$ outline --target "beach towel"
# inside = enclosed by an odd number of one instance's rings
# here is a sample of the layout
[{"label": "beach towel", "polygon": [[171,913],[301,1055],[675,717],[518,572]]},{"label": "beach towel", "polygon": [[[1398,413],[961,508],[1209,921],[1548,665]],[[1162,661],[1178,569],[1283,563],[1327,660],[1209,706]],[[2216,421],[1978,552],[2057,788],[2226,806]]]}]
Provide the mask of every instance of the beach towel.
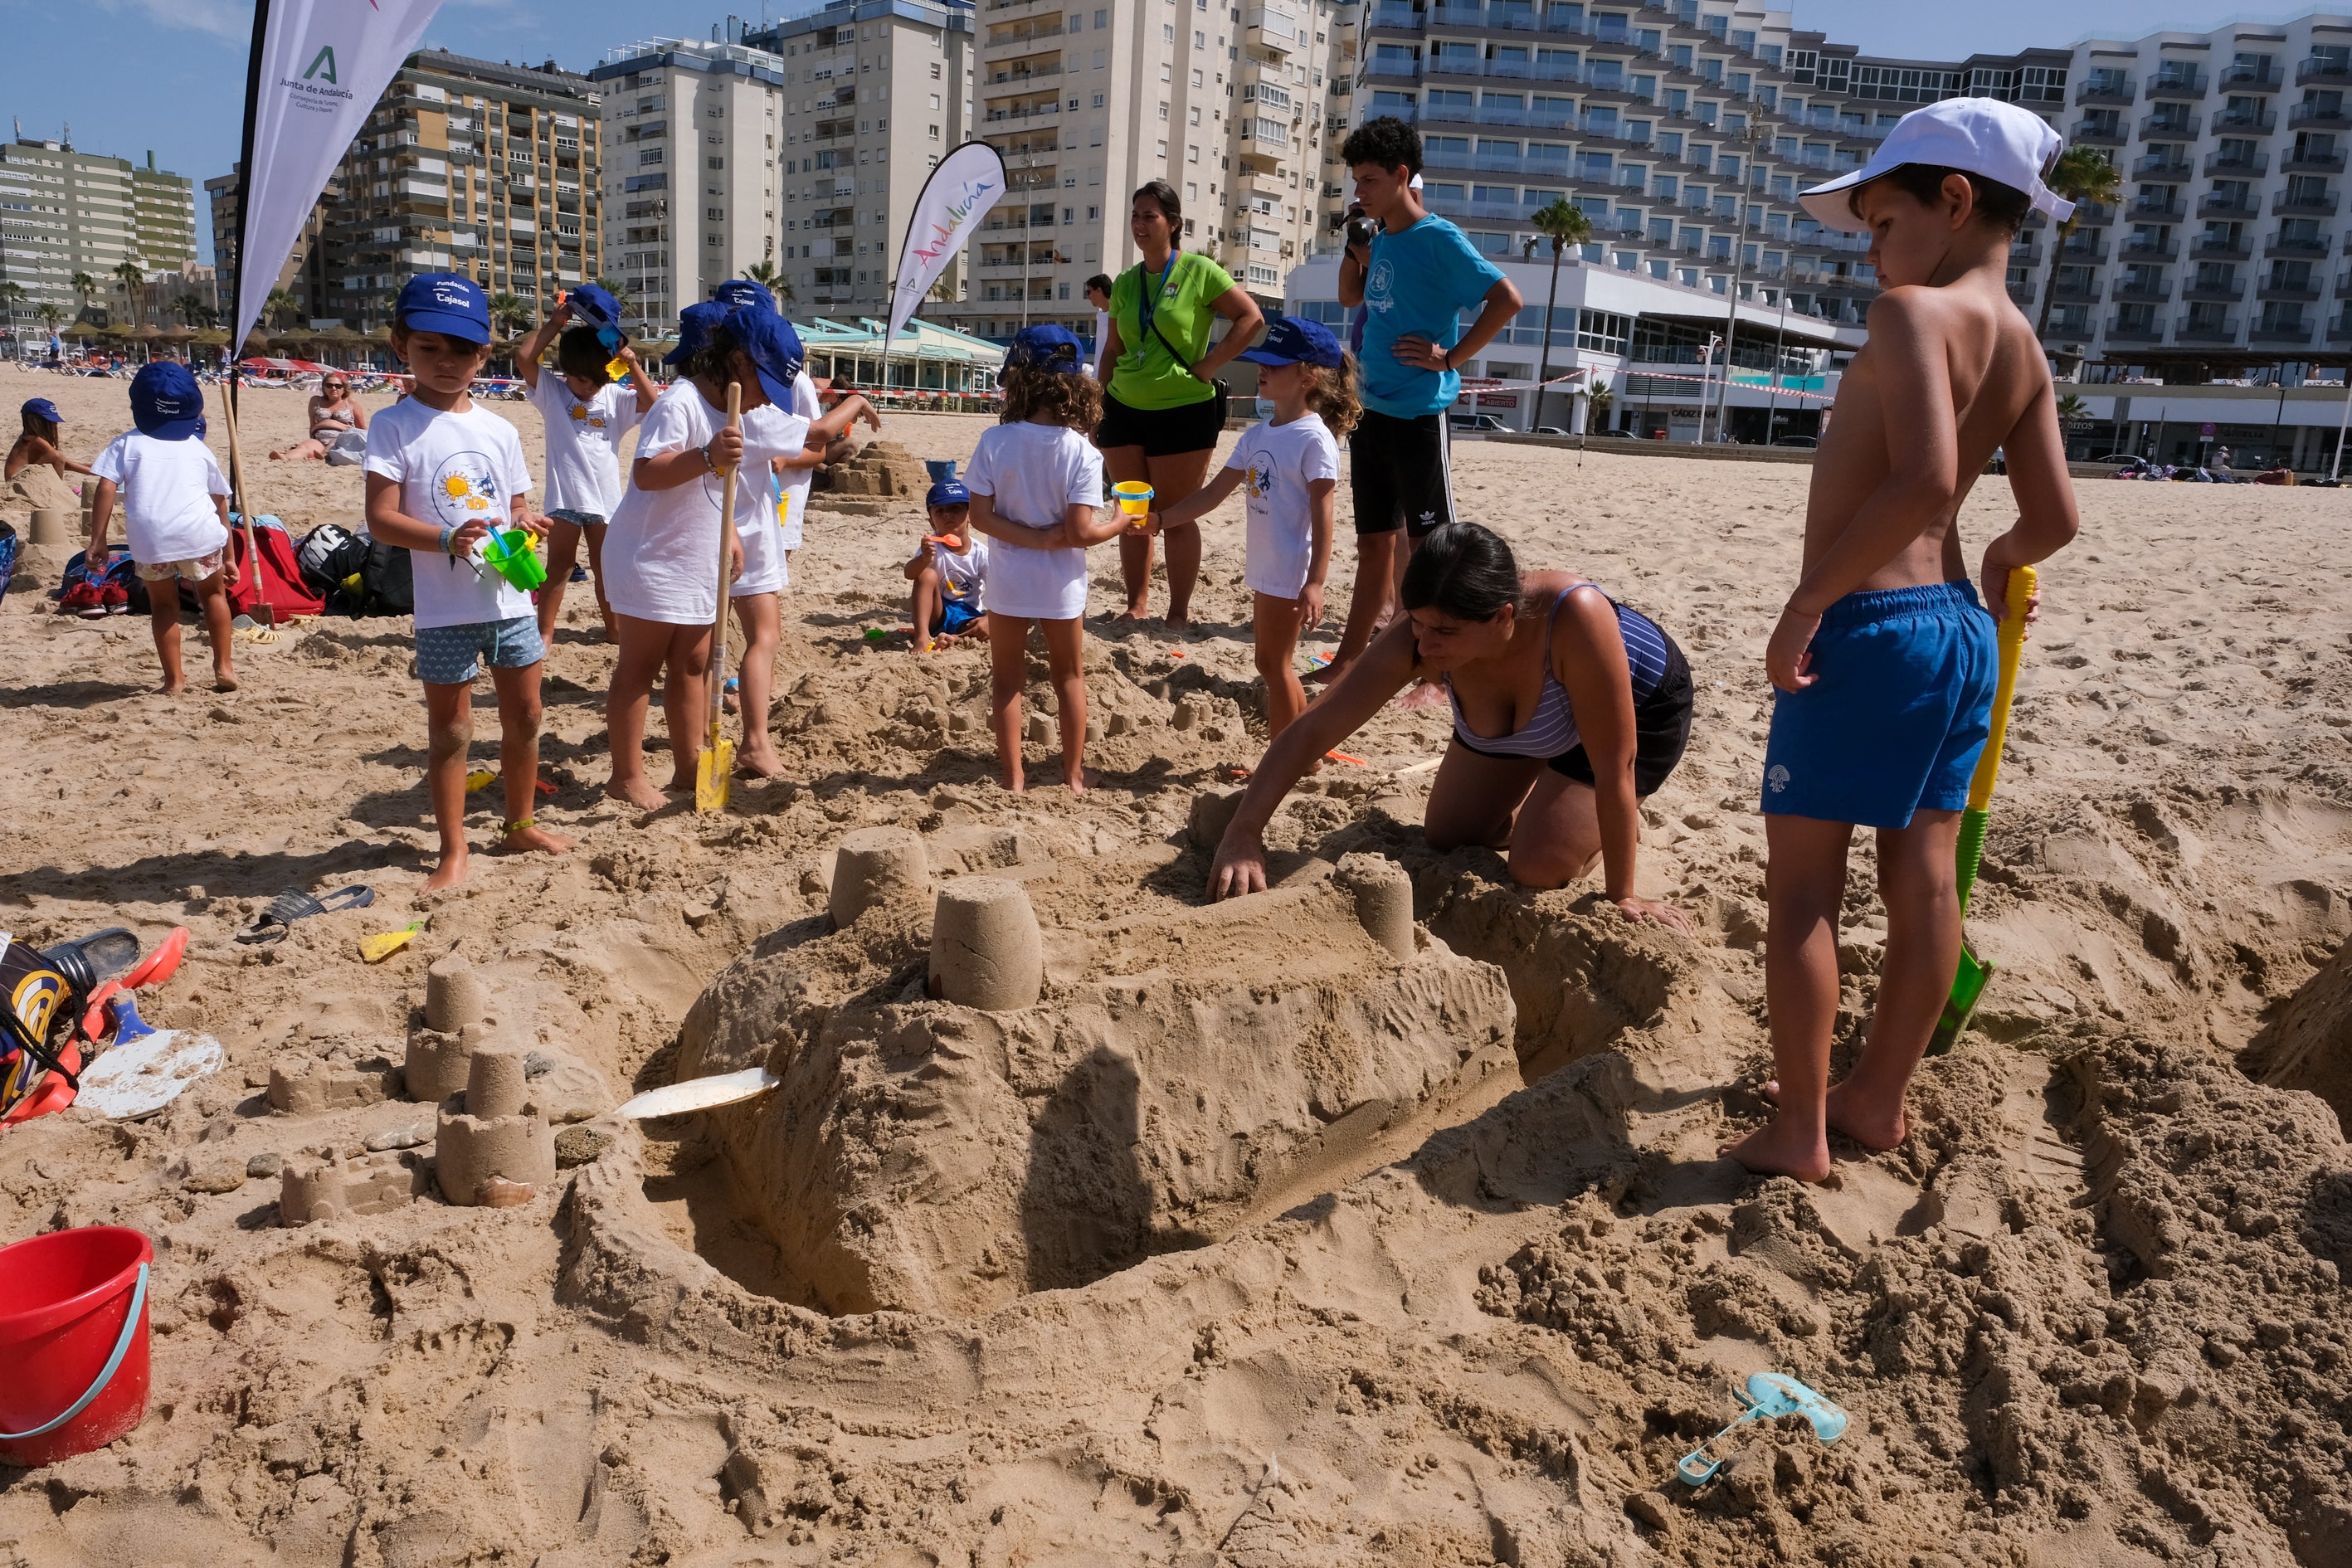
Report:
[{"label": "beach towel", "polygon": [[343,433],[331,443],[324,454],[324,461],[331,466],[358,466],[363,464],[367,454],[367,438],[365,430],[354,429]]}]

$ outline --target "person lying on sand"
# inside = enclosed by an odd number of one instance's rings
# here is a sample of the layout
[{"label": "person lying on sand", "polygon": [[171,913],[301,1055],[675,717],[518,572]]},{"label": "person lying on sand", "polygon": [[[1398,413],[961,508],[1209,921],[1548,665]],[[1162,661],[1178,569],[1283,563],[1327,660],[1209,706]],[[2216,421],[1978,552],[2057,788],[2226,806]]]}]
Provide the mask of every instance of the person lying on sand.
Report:
[{"label": "person lying on sand", "polygon": [[[1988,734],[1997,669],[1995,628],[2011,570],[2042,561],[2073,539],[2078,525],[2049,370],[2034,331],[2005,292],[2011,239],[2032,209],[2063,219],[2070,209],[2041,180],[2061,139],[2031,112],[1995,100],[1948,100],[1906,116],[1863,170],[1803,194],[1805,209],[1832,228],[1866,232],[1884,291],[1871,310],[1869,342],[1847,371],[1812,471],[1801,580],[1767,646],[1767,671],[1777,690],[1761,787],[1769,850],[1767,991],[1776,1068],[1774,1120],[1722,1151],[1752,1170],[1820,1181],[1830,1173],[1830,1129],[1873,1149],[1894,1148],[1907,1133],[1903,1100],[1954,981],[1961,942],[1955,847],[1971,776]],[[1840,994],[1836,946],[1849,842],[1857,825],[1877,829],[1877,863],[1888,928],[1869,1038],[1845,1081],[1826,1082]],[[1987,612],[1970,585],[1955,517],[1996,447],[2003,447],[2020,520],[1985,550],[1981,573]]]},{"label": "person lying on sand", "polygon": [[1507,847],[1513,879],[1535,888],[1558,888],[1602,863],[1608,900],[1628,918],[1689,931],[1678,910],[1635,896],[1640,799],[1655,792],[1679,762],[1687,744],[1695,689],[1682,650],[1647,616],[1611,600],[1598,585],[1567,571],[1520,572],[1506,541],[1479,524],[1453,522],[1426,534],[1406,568],[1400,591],[1405,614],[1380,633],[1338,682],[1268,747],[1217,850],[1210,879],[1213,898],[1236,897],[1267,886],[1262,831],[1291,785],[1399,693],[1424,676],[1439,677],[1451,697],[1454,727],[1423,816],[1429,844],[1440,851],[1474,844]]},{"label": "person lying on sand", "polygon": [[320,392],[309,400],[310,437],[268,455],[274,460],[321,460],[341,437],[355,429],[365,431],[369,420],[365,409],[352,393],[349,376],[343,373],[331,373],[324,378]]}]

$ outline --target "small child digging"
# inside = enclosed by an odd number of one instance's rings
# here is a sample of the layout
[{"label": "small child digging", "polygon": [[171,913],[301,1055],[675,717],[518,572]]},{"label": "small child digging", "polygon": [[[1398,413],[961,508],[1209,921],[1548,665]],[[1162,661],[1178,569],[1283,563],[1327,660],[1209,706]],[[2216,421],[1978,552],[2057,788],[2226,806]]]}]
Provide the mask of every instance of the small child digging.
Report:
[{"label": "small child digging", "polygon": [[29,466],[49,465],[61,479],[70,471],[95,478],[94,469],[65,456],[61,447],[63,416],[53,402],[43,397],[26,400],[20,408],[21,431],[5,459],[5,479],[13,480]]},{"label": "small child digging", "polygon": [[457,886],[467,875],[469,852],[465,832],[467,751],[472,736],[472,683],[488,662],[502,732],[500,756],[506,813],[500,845],[509,851],[566,852],[571,844],[534,824],[544,647],[530,597],[475,559],[477,548],[495,525],[536,530],[524,499],[531,484],[513,426],[471,401],[468,386],[490,356],[488,300],[474,282],[456,274],[424,274],[410,279],[397,300],[391,345],[413,374],[413,395],[374,417],[365,466],[367,526],[372,538],[411,551],[417,670],[425,689],[429,736],[426,780],[440,838],[440,862],[423,886],[426,893]]},{"label": "small child digging", "polygon": [[933,484],[926,496],[929,531],[903,571],[914,586],[909,604],[916,649],[924,653],[953,646],[965,636],[986,641],[984,584],[989,555],[987,541],[973,537],[969,525],[970,494],[962,481],[950,479]]},{"label": "small child digging", "polygon": [[177,694],[186,687],[181,647],[181,579],[194,583],[211,642],[215,689],[236,690],[232,658],[232,615],[226,590],[236,571],[228,559],[228,486],[203,436],[202,394],[187,366],[169,361],[149,363],[135,375],[129,394],[136,428],[110,443],[89,472],[99,479],[86,559],[95,570],[107,561],[110,521],[118,492],[123,500],[126,536],[138,575],[149,587],[152,633],[163,673],[163,694]]},{"label": "small child digging", "polygon": [[[2046,559],[2074,538],[2078,524],[2047,363],[2033,331],[2005,291],[2011,237],[2032,209],[2062,220],[2071,209],[2046,189],[2042,175],[2061,147],[2058,134],[2026,110],[1991,99],[1952,99],[1906,115],[1861,171],[1803,194],[1805,209],[1829,227],[1867,233],[1883,291],[1870,312],[1870,341],[1847,371],[1812,473],[1801,578],[1765,650],[1776,694],[1760,795],[1769,834],[1767,994],[1776,1067],[1774,1121],[1722,1151],[1752,1170],[1820,1182],[1830,1174],[1832,1129],[1874,1151],[1904,1142],[1906,1092],[1952,986],[1962,941],[1955,855],[1961,811],[1988,732],[1997,668],[1995,630],[2011,571]],[[1837,941],[1849,844],[1856,826],[1874,828],[1888,928],[1869,1037],[1843,1082],[1827,1084],[1839,1000]],[[1984,551],[1982,606],[1970,584],[1956,516],[1996,448],[2003,448],[2019,521]]]}]

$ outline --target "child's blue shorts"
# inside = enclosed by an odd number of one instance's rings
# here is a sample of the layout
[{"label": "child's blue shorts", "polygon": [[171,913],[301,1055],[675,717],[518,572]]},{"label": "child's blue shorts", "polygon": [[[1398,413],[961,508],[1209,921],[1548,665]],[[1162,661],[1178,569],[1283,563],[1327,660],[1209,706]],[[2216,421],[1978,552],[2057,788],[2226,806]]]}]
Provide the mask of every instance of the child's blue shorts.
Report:
[{"label": "child's blue shorts", "polygon": [[943,598],[935,616],[931,631],[933,635],[958,636],[982,619],[982,613],[974,610],[963,600]]},{"label": "child's blue shorts", "polygon": [[1811,645],[1816,683],[1799,692],[1777,692],[1764,763],[1762,812],[1882,828],[1907,827],[1916,810],[1958,811],[1965,806],[1974,770],[1989,732],[1998,662],[1994,619],[1981,608],[1972,584],[1962,582],[1849,595],[1829,607]]},{"label": "child's blue shorts", "polygon": [[484,658],[495,668],[526,668],[542,661],[546,652],[534,618],[528,616],[496,621],[415,629],[418,676],[424,683],[436,685],[467,684],[478,677]]}]

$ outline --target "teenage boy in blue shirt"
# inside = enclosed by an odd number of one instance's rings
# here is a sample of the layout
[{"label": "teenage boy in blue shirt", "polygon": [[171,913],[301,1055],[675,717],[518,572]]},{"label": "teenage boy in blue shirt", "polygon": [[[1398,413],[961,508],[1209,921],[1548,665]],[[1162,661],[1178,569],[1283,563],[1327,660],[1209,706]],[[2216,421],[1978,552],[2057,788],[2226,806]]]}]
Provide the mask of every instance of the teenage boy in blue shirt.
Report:
[{"label": "teenage boy in blue shirt", "polygon": [[[1422,142],[1412,125],[1385,115],[1359,127],[1342,144],[1361,216],[1379,226],[1353,223],[1339,268],[1339,294],[1342,306],[1367,308],[1360,353],[1362,417],[1349,438],[1358,564],[1349,616],[1336,656],[1320,678],[1334,679],[1363,648],[1389,614],[1397,580],[1412,548],[1431,531],[1454,520],[1446,415],[1461,393],[1458,366],[1470,361],[1506,327],[1523,303],[1519,292],[1454,224],[1428,214],[1415,185],[1423,163]],[[1480,312],[1468,331],[1459,331],[1458,315],[1475,304]]]}]

